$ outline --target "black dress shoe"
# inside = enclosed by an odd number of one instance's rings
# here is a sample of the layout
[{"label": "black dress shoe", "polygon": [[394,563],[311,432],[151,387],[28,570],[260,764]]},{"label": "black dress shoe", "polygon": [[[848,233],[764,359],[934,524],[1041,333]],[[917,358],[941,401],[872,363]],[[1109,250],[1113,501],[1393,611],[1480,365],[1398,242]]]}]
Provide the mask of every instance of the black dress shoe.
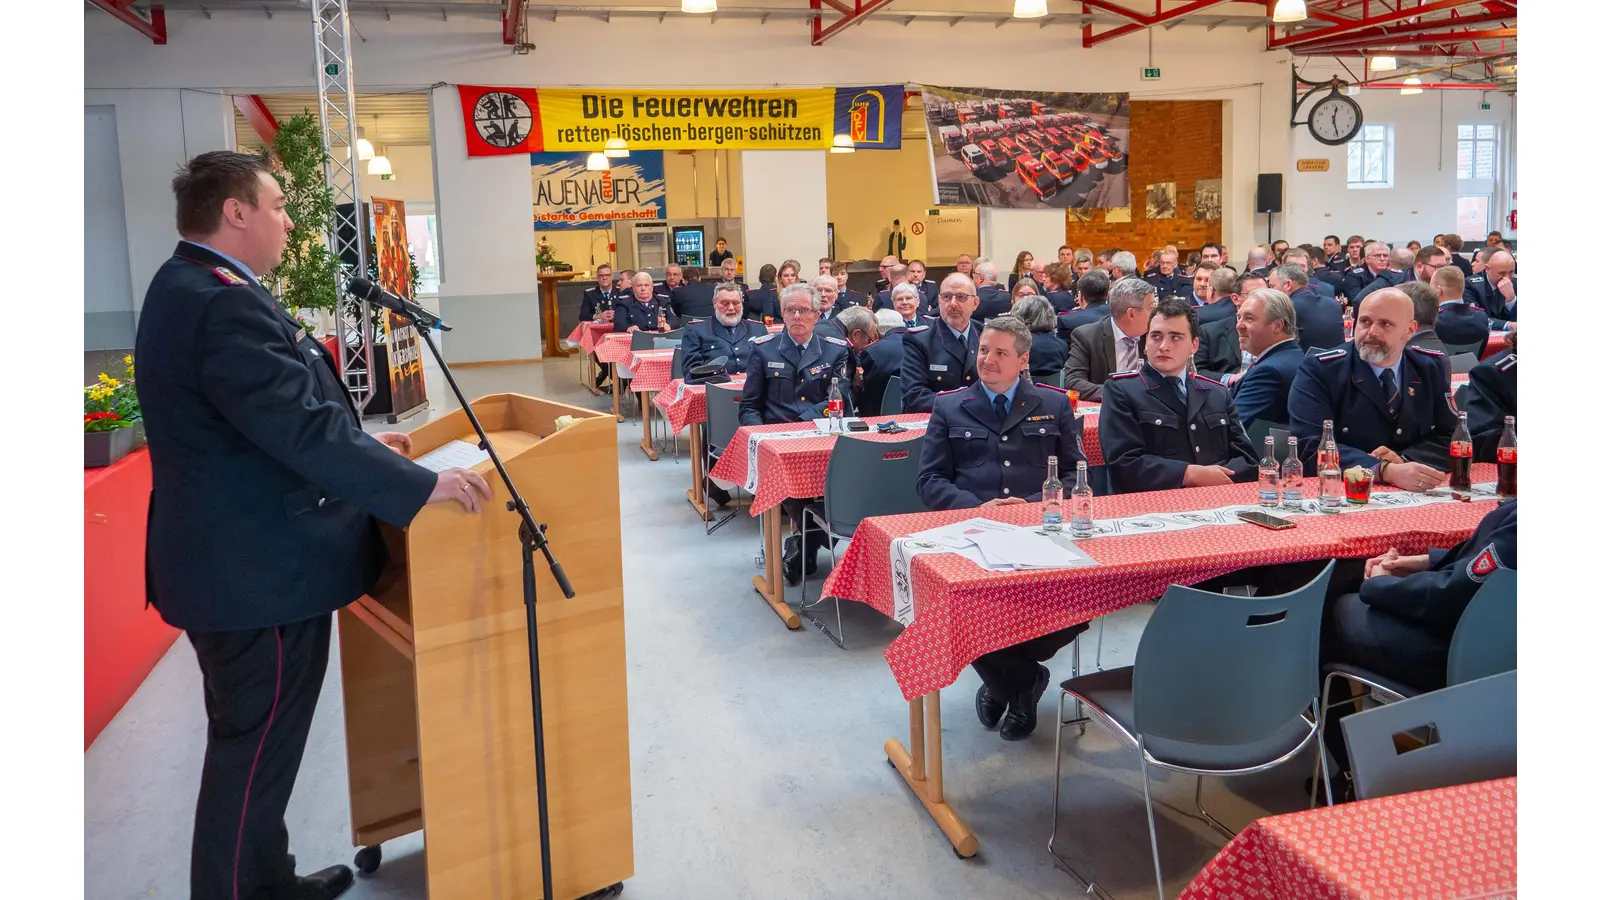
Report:
[{"label": "black dress shoe", "polygon": [[719,507],[726,508],[731,502],[732,498],[728,491],[714,483],[707,482],[706,493],[707,497]]},{"label": "black dress shoe", "polygon": [[1037,706],[1049,682],[1049,671],[1044,665],[1038,665],[1034,683],[1023,695],[1012,700],[1000,728],[1000,738],[1009,741],[1021,740],[1033,734],[1037,723]]},{"label": "black dress shoe", "polygon": [[799,536],[791,536],[785,539],[782,566],[783,576],[788,586],[798,586],[801,582],[800,559],[801,548]]},{"label": "black dress shoe", "polygon": [[293,896],[297,900],[331,900],[345,893],[354,884],[354,874],[348,866],[336,865],[324,869],[310,875],[297,878],[296,890]]},{"label": "black dress shoe", "polygon": [[977,716],[980,723],[986,730],[993,730],[999,725],[1001,718],[1005,713],[1007,705],[1005,701],[994,694],[986,683],[978,689],[975,700]]}]

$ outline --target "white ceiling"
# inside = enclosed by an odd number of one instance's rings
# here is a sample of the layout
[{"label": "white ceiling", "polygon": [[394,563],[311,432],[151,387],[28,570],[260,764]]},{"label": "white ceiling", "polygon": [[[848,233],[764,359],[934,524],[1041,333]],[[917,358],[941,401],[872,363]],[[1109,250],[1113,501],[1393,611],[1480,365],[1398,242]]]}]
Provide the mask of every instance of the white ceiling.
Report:
[{"label": "white ceiling", "polygon": [[[427,145],[431,143],[427,92],[401,94],[357,93],[356,117],[368,140],[379,148],[388,145]],[[260,95],[267,108],[280,123],[307,109],[314,117],[317,113],[317,97],[312,94],[290,94],[286,95]],[[259,150],[263,142],[243,116],[235,111],[236,143],[240,149]]]}]

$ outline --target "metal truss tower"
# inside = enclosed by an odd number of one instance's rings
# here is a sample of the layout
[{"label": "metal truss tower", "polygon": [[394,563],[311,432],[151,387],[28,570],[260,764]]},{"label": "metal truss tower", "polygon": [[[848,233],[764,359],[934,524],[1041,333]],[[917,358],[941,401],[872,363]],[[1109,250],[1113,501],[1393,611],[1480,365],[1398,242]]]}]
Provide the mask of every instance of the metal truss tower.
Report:
[{"label": "metal truss tower", "polygon": [[[336,205],[333,229],[326,236],[339,268],[336,280],[338,294],[336,320],[341,375],[359,411],[364,413],[372,395],[374,339],[370,303],[350,299],[343,293],[350,276],[366,277],[368,224],[360,202],[354,81],[346,0],[310,0],[314,22],[319,116],[325,153],[324,172]],[[346,261],[358,260],[353,270]]]}]

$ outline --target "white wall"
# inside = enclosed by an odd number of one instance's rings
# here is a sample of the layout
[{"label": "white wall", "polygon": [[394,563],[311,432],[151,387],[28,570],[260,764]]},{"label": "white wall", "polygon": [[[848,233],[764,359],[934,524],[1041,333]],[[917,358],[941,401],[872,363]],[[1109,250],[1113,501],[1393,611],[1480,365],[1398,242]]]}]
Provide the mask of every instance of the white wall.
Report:
[{"label": "white wall", "polygon": [[1009,274],[1019,252],[1027,250],[1053,262],[1058,247],[1065,241],[1065,212],[1060,210],[1012,210],[981,208],[979,212],[980,220],[980,253],[995,263],[1002,287],[1008,282]]},{"label": "white wall", "polygon": [[134,346],[134,303],[116,127],[116,108],[109,106],[85,107],[84,148],[84,350],[121,349]]},{"label": "white wall", "polygon": [[[129,279],[136,310],[142,306],[144,295],[157,268],[170,256],[178,238],[170,182],[177,168],[192,156],[209,150],[232,149],[234,140],[232,99],[213,92],[171,89],[145,90],[85,90],[85,106],[114,107],[126,232]],[[110,23],[127,28],[113,19]]]},{"label": "white wall", "polygon": [[364,162],[360,176],[359,187],[362,198],[367,201],[374,197],[412,202],[434,201],[434,186],[432,148],[426,145],[390,145],[384,149],[393,169],[394,180],[384,181],[378,176],[366,174]]},{"label": "white wall", "polygon": [[[1427,245],[1435,233],[1455,233],[1457,208],[1456,141],[1458,124],[1498,124],[1501,156],[1489,228],[1506,231],[1504,220],[1514,189],[1514,142],[1508,140],[1515,128],[1515,96],[1491,92],[1486,97],[1492,108],[1486,112],[1478,107],[1484,96],[1476,91],[1450,90],[1403,96],[1396,90],[1365,89],[1355,97],[1368,124],[1387,124],[1394,127],[1393,188],[1347,188],[1346,183],[1347,146],[1331,147],[1316,141],[1304,126],[1293,129],[1292,156],[1285,170],[1287,239],[1318,244],[1325,234],[1356,235],[1402,244],[1413,238]],[[1294,161],[1301,158],[1330,159],[1329,172],[1298,173]],[[1321,79],[1327,75],[1311,74],[1306,77]]]},{"label": "white wall", "polygon": [[742,153],[742,184],[744,200],[742,234],[747,270],[752,260],[780,262],[792,258],[801,264],[801,278],[808,279],[816,275],[816,260],[827,254],[826,151],[746,151]]}]

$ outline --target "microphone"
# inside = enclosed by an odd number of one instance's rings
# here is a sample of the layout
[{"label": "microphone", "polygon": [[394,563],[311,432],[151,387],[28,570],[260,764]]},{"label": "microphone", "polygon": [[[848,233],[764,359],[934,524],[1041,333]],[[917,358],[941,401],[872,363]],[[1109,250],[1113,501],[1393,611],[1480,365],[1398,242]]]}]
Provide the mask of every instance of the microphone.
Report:
[{"label": "microphone", "polygon": [[442,331],[453,330],[439,318],[424,308],[400,296],[384,290],[378,285],[367,279],[359,277],[351,277],[346,284],[346,292],[353,297],[398,313],[416,324],[425,328],[437,328]]}]

